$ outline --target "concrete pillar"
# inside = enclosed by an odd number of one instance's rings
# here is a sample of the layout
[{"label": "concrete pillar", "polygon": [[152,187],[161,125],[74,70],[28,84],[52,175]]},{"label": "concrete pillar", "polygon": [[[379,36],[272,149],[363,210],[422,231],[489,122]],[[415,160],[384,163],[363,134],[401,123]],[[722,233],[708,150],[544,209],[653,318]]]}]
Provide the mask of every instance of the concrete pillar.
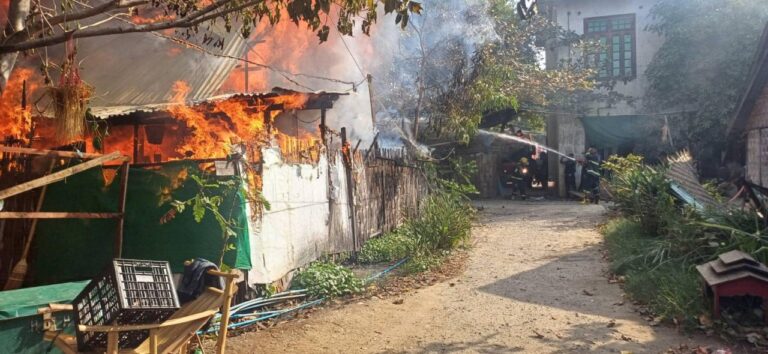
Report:
[{"label": "concrete pillar", "polygon": [[[553,114],[547,117],[547,145],[559,151],[564,154],[573,154],[577,157],[584,152],[586,145],[586,140],[585,131],[582,123],[578,116],[571,114]],[[558,195],[563,198],[567,196],[564,169],[558,156],[549,158],[550,178],[556,177]]]}]

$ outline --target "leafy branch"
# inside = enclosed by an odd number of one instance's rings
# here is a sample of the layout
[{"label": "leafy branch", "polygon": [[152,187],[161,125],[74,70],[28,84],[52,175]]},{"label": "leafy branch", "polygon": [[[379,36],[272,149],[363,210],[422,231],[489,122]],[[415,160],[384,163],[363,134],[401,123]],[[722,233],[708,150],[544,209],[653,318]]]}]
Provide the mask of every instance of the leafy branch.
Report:
[{"label": "leafy branch", "polygon": [[216,221],[219,227],[223,246],[221,252],[219,262],[220,267],[224,267],[224,257],[227,252],[237,249],[234,240],[238,237],[237,228],[237,219],[230,214],[235,205],[231,206],[229,216],[222,213],[222,204],[229,199],[234,205],[239,199],[236,193],[241,193],[243,184],[239,178],[224,181],[204,178],[195,174],[190,174],[189,179],[194,182],[197,190],[194,196],[185,200],[175,200],[170,201],[171,210],[163,216],[160,223],[166,223],[175,218],[177,214],[183,213],[190,208],[195,222],[201,223],[207,215],[211,215]]}]

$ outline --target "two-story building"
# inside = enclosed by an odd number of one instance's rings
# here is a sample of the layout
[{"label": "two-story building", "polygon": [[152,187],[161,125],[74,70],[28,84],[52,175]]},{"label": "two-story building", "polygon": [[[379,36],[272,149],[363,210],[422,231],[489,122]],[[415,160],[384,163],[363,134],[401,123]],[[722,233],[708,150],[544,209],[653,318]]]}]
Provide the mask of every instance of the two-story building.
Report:
[{"label": "two-story building", "polygon": [[[598,80],[604,83],[615,83],[612,91],[624,98],[617,100],[597,100],[585,103],[583,109],[571,111],[563,110],[550,114],[547,121],[548,145],[563,152],[578,155],[584,152],[588,145],[594,145],[605,155],[632,152],[635,141],[648,138],[647,132],[640,128],[649,115],[644,108],[643,99],[649,84],[644,72],[664,41],[656,34],[645,29],[653,20],[649,14],[657,0],[540,0],[539,4],[543,14],[567,30],[599,44],[594,52],[581,54],[562,42],[550,41],[546,49],[546,64],[548,69],[554,69],[567,62],[581,61],[597,70]],[[565,196],[564,177],[562,167],[556,159],[550,159],[550,171],[559,171],[560,196]],[[608,89],[598,89],[600,93],[608,94]],[[550,173],[552,179],[558,175]]]}]

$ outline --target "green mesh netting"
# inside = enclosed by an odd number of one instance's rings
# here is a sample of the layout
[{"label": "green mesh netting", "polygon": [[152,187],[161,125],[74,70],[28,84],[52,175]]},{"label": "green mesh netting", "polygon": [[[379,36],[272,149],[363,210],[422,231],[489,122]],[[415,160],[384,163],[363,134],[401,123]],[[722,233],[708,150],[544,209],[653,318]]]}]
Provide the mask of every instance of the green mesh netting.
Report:
[{"label": "green mesh netting", "polygon": [[[171,207],[161,199],[173,199],[184,200],[196,195],[196,184],[189,179],[176,186],[171,186],[182,168],[197,169],[196,164],[180,162],[155,169],[130,168],[122,258],[168,261],[174,272],[182,272],[184,260],[200,257],[217,263],[223,248],[223,241],[219,225],[209,212],[200,223],[195,222],[190,208],[165,224],[160,224],[160,219]],[[30,284],[47,284],[91,278],[101,272],[112,258],[113,243],[116,227],[116,220],[88,220],[67,219],[63,220],[40,220],[33,245]],[[107,186],[100,167],[70,177],[64,181],[49,185],[42,211],[97,212],[116,212],[121,172]],[[244,198],[238,193],[236,197],[224,201],[221,210],[222,214],[236,220],[236,248],[225,253],[224,263],[232,267],[243,269],[251,269],[247,217],[244,211]]]}]

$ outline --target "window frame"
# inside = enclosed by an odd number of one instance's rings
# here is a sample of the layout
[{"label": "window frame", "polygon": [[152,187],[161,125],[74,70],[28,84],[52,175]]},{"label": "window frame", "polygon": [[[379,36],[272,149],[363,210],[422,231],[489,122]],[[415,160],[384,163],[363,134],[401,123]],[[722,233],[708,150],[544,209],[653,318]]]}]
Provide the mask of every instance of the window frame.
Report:
[{"label": "window frame", "polygon": [[[602,81],[614,80],[626,81],[630,81],[637,78],[637,18],[635,13],[622,14],[584,18],[583,23],[583,35],[585,39],[590,40],[600,41],[600,37],[605,37],[608,48],[605,50],[608,56],[607,61],[607,76],[600,76],[599,57],[600,53],[590,53],[587,55],[595,55],[595,61],[588,61],[588,66],[598,68],[597,80]],[[631,63],[632,75],[625,75],[624,56],[624,52],[620,52],[620,73],[617,77],[613,75],[613,52],[612,41],[614,34],[623,36],[630,33],[632,42],[631,50],[632,56]],[[606,30],[598,32],[589,32],[589,23],[600,20],[607,20]],[[613,20],[625,18],[631,20],[631,29],[613,29]],[[625,49],[623,43],[621,48]]]}]

